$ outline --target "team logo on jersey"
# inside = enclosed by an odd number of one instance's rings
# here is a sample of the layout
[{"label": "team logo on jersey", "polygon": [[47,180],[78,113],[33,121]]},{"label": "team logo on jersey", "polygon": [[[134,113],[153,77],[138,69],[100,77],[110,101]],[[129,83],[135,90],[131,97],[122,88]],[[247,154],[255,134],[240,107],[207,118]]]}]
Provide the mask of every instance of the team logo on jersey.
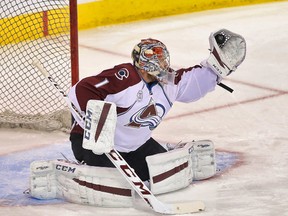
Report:
[{"label": "team logo on jersey", "polygon": [[124,78],[128,78],[129,74],[129,71],[125,68],[120,69],[117,73],[115,73],[116,78],[120,80],[123,80]]},{"label": "team logo on jersey", "polygon": [[163,117],[165,113],[165,109],[163,105],[156,103],[151,99],[148,105],[144,107],[131,116],[130,121],[131,122],[125,126],[140,128],[141,127],[149,127],[150,130],[152,130],[156,128],[160,123],[162,121],[162,117]]}]

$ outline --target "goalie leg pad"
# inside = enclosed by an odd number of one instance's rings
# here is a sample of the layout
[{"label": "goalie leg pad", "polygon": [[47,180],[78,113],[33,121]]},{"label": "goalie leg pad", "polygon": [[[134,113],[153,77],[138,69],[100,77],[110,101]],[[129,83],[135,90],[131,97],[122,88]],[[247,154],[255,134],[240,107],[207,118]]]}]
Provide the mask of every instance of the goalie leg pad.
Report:
[{"label": "goalie leg pad", "polygon": [[54,160],[55,161],[36,161],[31,164],[30,168],[31,172],[30,183],[30,195],[35,198],[42,199],[62,198],[66,200],[74,203],[105,207],[133,207],[133,200],[134,196],[132,188],[128,185],[123,177],[115,168],[97,167],[75,164],[67,162]]},{"label": "goalie leg pad", "polygon": [[[203,180],[211,177],[215,175],[216,173],[215,150],[213,142],[210,140],[201,140],[185,143],[180,143],[176,146],[167,146],[169,151],[165,153],[150,156],[146,158],[149,169],[150,177],[150,184],[151,190],[155,193],[164,193],[169,192],[186,187],[194,180]],[[189,162],[186,170],[183,166],[185,160]],[[156,179],[162,179],[163,180],[158,182]],[[178,165],[182,162],[182,165]],[[183,169],[183,173],[181,169]]]},{"label": "goalie leg pad", "polygon": [[35,161],[30,164],[30,195],[33,197],[40,199],[53,199],[57,197],[57,187],[56,180],[53,163],[50,161]]},{"label": "goalie leg pad", "polygon": [[195,141],[188,143],[190,147],[191,144],[192,146],[191,156],[193,163],[193,180],[201,180],[209,178],[215,175],[216,173],[215,151],[214,145],[212,141],[210,140],[198,140],[200,141]]},{"label": "goalie leg pad", "polygon": [[192,150],[192,145],[188,143],[185,147],[173,150],[173,151],[162,153],[146,157],[146,160],[148,165],[150,177],[150,186],[152,193],[157,194],[165,193],[170,192],[187,187],[191,183],[193,179],[192,164],[192,159],[190,153]]}]

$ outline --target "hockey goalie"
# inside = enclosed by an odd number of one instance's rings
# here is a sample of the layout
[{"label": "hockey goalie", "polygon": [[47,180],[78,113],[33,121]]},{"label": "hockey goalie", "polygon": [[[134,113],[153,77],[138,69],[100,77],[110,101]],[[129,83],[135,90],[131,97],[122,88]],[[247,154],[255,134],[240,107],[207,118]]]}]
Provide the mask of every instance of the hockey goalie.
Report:
[{"label": "hockey goalie", "polygon": [[175,101],[187,103],[196,101],[215,89],[225,77],[233,73],[244,60],[246,52],[246,43],[242,36],[226,29],[221,29],[211,33],[209,38],[210,50],[209,57],[198,65],[174,70],[170,66],[170,55],[165,45],[158,40],[149,38],[141,40],[132,50],[132,63],[119,64],[96,75],[84,78],[70,89],[68,97],[73,106],[72,113],[75,119],[70,136],[71,145],[76,161],[72,162],[60,160],[44,161],[35,161],[31,165],[30,192],[31,196],[41,199],[63,198],[70,202],[107,207],[129,207],[133,205],[134,190],[106,155],[114,149],[118,152],[131,168],[130,170],[123,169],[127,176],[137,175],[149,188],[153,194],[158,194],[172,192],[189,186],[192,182],[213,177],[216,173],[215,150],[212,140],[193,141],[166,146],[159,143],[151,137],[152,132],[165,117]]}]

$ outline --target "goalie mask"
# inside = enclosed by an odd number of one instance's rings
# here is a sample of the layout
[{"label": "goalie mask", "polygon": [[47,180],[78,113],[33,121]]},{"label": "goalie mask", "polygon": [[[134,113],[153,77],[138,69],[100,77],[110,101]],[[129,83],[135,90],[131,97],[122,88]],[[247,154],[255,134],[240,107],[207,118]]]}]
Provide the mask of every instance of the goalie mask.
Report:
[{"label": "goalie mask", "polygon": [[134,48],[132,52],[132,58],[134,66],[145,71],[151,75],[156,77],[158,81],[165,83],[169,82],[168,81],[168,79],[170,64],[170,56],[168,51],[165,45],[161,42],[155,39],[148,38],[150,39],[142,39],[140,43],[137,44]]}]

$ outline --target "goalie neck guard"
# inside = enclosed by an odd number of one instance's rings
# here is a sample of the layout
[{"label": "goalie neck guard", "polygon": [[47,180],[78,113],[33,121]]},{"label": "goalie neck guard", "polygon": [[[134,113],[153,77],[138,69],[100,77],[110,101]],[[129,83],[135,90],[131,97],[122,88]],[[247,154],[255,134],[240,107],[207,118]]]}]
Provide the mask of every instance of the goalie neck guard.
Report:
[{"label": "goalie neck guard", "polygon": [[168,51],[166,47],[163,43],[158,40],[150,38],[146,39],[142,39],[140,43],[139,43],[134,47],[131,55],[133,62],[134,66],[145,71],[151,75],[155,76],[160,82],[167,80],[167,76],[169,71],[170,63],[170,56]]}]

